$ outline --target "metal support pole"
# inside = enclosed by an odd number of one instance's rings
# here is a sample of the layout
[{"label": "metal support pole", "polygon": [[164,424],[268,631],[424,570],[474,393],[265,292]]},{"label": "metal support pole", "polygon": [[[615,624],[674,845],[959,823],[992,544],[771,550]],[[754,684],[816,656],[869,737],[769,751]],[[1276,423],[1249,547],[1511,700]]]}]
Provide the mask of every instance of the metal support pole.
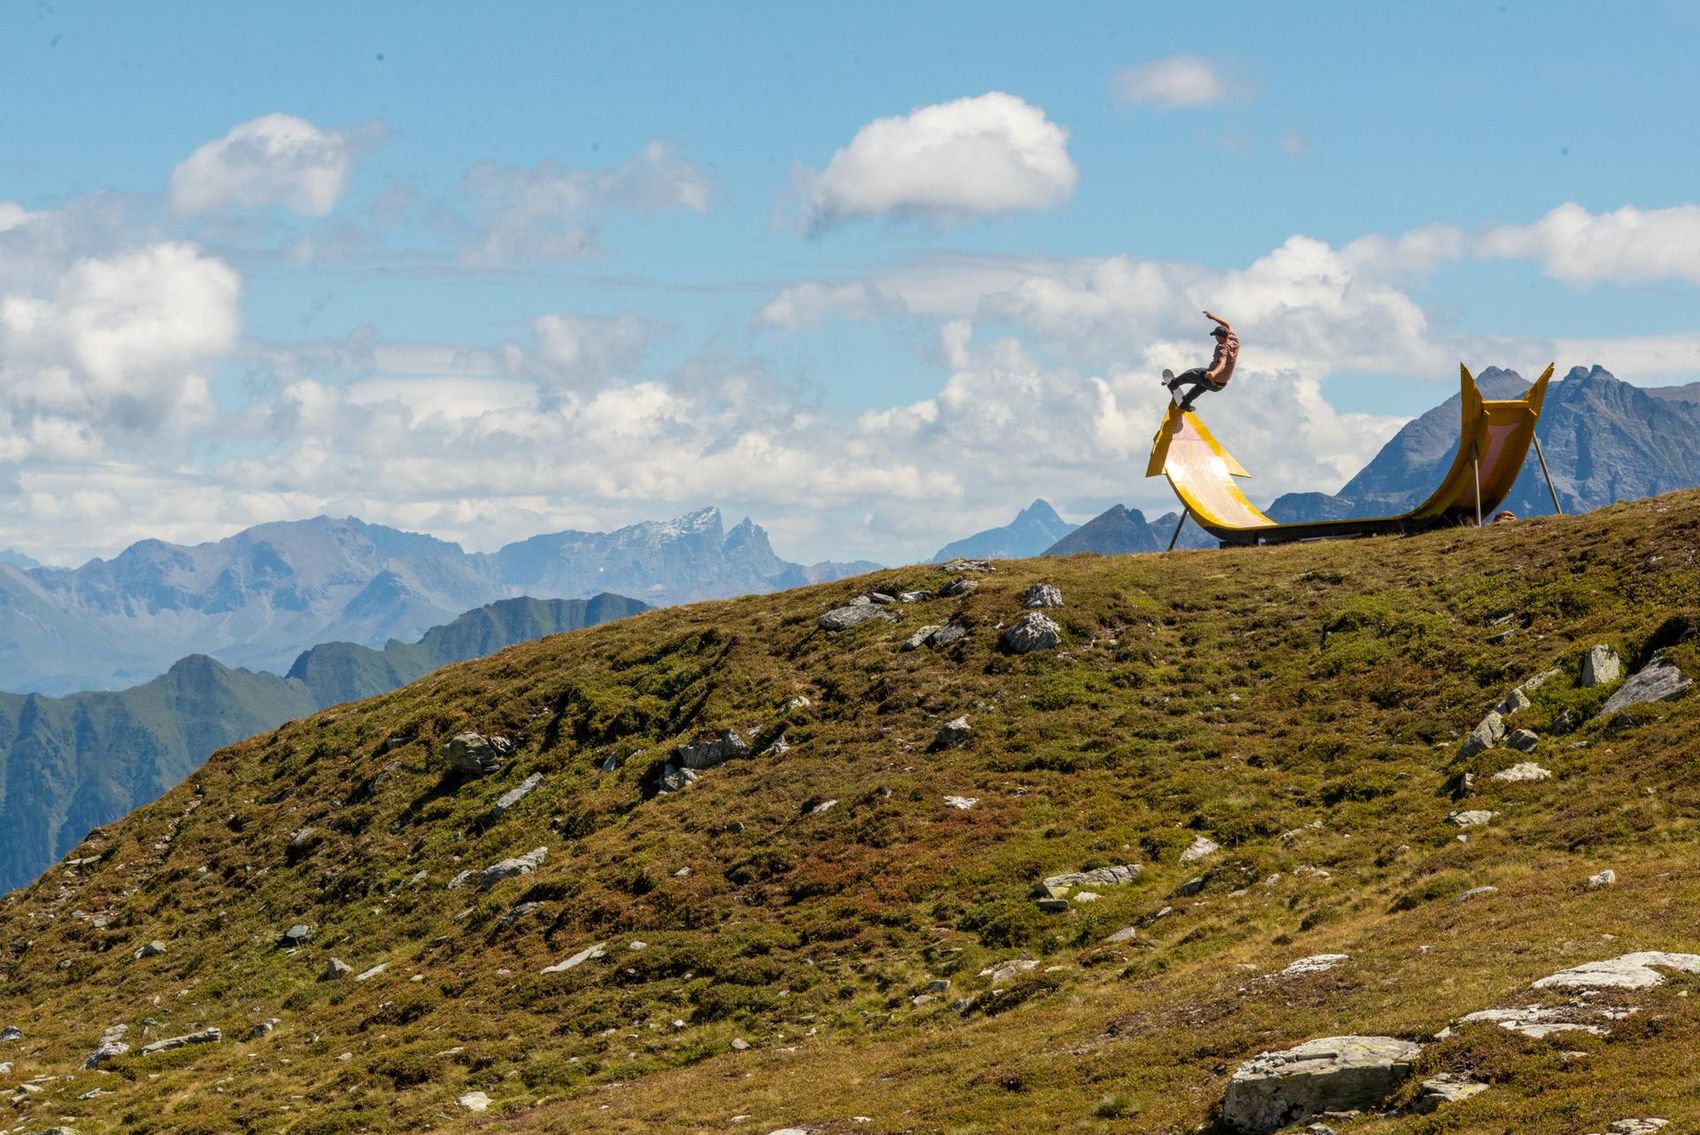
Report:
[{"label": "metal support pole", "polygon": [[1481,485],[1479,471],[1479,445],[1472,445],[1472,456],[1475,481],[1475,497],[1476,519],[1478,530],[1482,525],[1482,512]]},{"label": "metal support pole", "polygon": [[1531,434],[1539,463],[1557,515],[1564,515],[1563,510],[1556,493],[1538,436]]},{"label": "metal support pole", "polygon": [[1190,513],[1183,507],[1180,517],[1166,551],[1172,551],[1184,526]]}]

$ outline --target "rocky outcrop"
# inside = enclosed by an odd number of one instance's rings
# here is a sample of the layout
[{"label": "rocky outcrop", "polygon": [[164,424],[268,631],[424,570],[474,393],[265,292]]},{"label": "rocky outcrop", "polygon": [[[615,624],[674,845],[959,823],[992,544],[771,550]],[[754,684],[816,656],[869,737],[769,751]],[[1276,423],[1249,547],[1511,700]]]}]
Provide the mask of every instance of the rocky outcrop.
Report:
[{"label": "rocky outcrop", "polygon": [[882,606],[871,602],[841,606],[822,615],[817,619],[817,626],[826,631],[835,632],[847,630],[868,622],[896,622],[896,616],[884,610]]},{"label": "rocky outcrop", "polygon": [[1034,896],[1042,898],[1063,898],[1076,888],[1094,886],[1121,886],[1133,883],[1142,875],[1144,868],[1141,864],[1123,864],[1061,874],[1043,878],[1034,888]]},{"label": "rocky outcrop", "polygon": [[139,1051],[140,1055],[145,1056],[198,1044],[214,1043],[221,1040],[222,1034],[218,1027],[212,1026],[198,1032],[168,1038],[145,1045]]},{"label": "rocky outcrop", "polygon": [[482,888],[488,888],[506,879],[521,875],[533,873],[548,857],[547,847],[538,847],[524,855],[502,860],[485,868],[480,874],[479,883]]},{"label": "rocky outcrop", "polygon": [[1063,607],[1063,597],[1060,589],[1053,584],[1045,582],[1040,582],[1032,585],[1022,594],[1021,601],[1023,607],[1029,609],[1054,609]]},{"label": "rocky outcrop", "polygon": [[1679,668],[1661,656],[1655,655],[1646,665],[1619,688],[1607,701],[1601,711],[1601,716],[1610,716],[1636,705],[1678,698],[1692,687],[1693,681],[1682,674]]},{"label": "rocky outcrop", "polygon": [[1231,1129],[1261,1135],[1327,1112],[1371,1109],[1380,1105],[1409,1078],[1422,1047],[1412,1042],[1385,1036],[1341,1036],[1314,1040],[1286,1050],[1262,1054],[1237,1068],[1229,1081],[1223,1107],[1223,1120]]},{"label": "rocky outcrop", "polygon": [[1581,665],[1578,685],[1582,688],[1591,688],[1610,684],[1618,680],[1622,671],[1621,659],[1608,645],[1600,644],[1590,648]]},{"label": "rocky outcrop", "polygon": [[464,775],[474,777],[494,774],[500,770],[508,753],[512,750],[511,742],[504,736],[486,737],[475,732],[465,732],[452,737],[443,747],[443,755],[451,767]]},{"label": "rocky outcrop", "polygon": [[1012,653],[1023,654],[1055,648],[1061,642],[1061,629],[1054,621],[1044,614],[1035,611],[1023,616],[1004,631],[1001,640],[1003,646]]}]

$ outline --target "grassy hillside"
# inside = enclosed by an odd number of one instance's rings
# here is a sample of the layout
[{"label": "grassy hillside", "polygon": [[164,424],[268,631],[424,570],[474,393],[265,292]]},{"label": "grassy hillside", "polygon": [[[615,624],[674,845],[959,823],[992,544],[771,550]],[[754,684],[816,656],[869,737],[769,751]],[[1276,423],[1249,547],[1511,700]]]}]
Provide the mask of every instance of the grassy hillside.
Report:
[{"label": "grassy hillside", "polygon": [[[1575,688],[1582,654],[1610,643],[1632,668],[1657,646],[1689,675],[1700,671],[1700,494],[1687,493],[1587,515],[1423,536],[1218,552],[1001,563],[967,596],[896,605],[901,619],[829,634],[815,620],[862,590],[935,590],[953,576],[931,565],[779,594],[666,610],[512,649],[222,750],[183,786],[88,840],[37,885],[0,905],[0,1023],[24,1034],[0,1047],[4,1085],[39,1079],[12,1101],[17,1127],[138,1132],[511,1130],[824,1132],[1191,1131],[1213,1121],[1228,1075],[1246,1057],[1321,1036],[1373,1032],[1426,1040],[1465,1012],[1528,1003],[1530,981],[1563,968],[1640,949],[1700,952],[1698,697],[1597,716],[1611,688]],[[1609,1035],[1530,1040],[1481,1023],[1424,1048],[1423,1071],[1468,1071],[1492,1088],[1433,1114],[1337,1122],[1350,1132],[1586,1132],[1635,1115],[1700,1125],[1691,1064],[1700,1033],[1693,977],[1640,993]],[[646,799],[652,764],[698,736],[737,729],[757,755],[705,770],[682,791]],[[1511,724],[1540,734],[1535,752],[1456,756],[1463,737],[1513,686],[1557,667]],[[1062,589],[1060,649],[1013,657],[996,644],[1034,581]],[[1126,863],[1144,867],[1135,881],[1046,914],[1032,892],[1041,877]],[[473,780],[449,771],[441,746],[465,730],[507,736],[515,747],[500,772]],[[968,637],[940,651],[899,647],[920,626],[958,620]],[[133,1050],[79,1072],[107,1028],[120,1023]],[[141,1044],[210,1027],[225,1039],[149,1056]],[[480,887],[480,871],[544,848],[536,870]],[[1553,772],[1546,782],[1500,783],[1490,774],[1529,759]],[[1296,958],[1349,954],[1326,973],[1277,977]],[[965,714],[967,744],[936,747],[940,726]],[[495,802],[537,772],[536,791],[500,813]],[[1485,827],[1448,822],[1459,809],[1497,813]],[[457,1102],[477,1091],[492,1101],[482,1114]],[[1201,835],[1220,850],[1182,862]],[[600,943],[603,955],[544,973]]]},{"label": "grassy hillside", "polygon": [[642,602],[606,593],[584,600],[504,599],[464,613],[451,622],[428,630],[416,644],[391,640],[381,651],[347,642],[324,643],[301,653],[286,677],[230,667],[202,654],[183,658],[157,679],[125,690],[77,693],[58,698],[0,692],[0,892],[29,883],[93,827],[119,817],[182,781],[216,749],[321,708],[389,691],[444,665],[486,655],[506,645],[620,618],[648,609]]}]

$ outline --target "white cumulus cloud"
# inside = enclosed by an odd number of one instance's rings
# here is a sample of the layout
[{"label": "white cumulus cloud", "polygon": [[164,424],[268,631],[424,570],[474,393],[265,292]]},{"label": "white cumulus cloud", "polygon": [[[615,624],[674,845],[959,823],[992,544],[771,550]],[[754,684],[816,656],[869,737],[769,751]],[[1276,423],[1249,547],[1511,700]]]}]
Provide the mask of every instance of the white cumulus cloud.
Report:
[{"label": "white cumulus cloud", "polygon": [[1574,202],[1560,205],[1529,226],[1500,226],[1487,232],[1481,242],[1482,253],[1490,257],[1532,259],[1542,262],[1549,276],[1574,283],[1629,283],[1660,280],[1700,283],[1700,205],[1688,204],[1646,211],[1630,205],[1608,213],[1594,214]]},{"label": "white cumulus cloud", "polygon": [[987,216],[1059,205],[1076,190],[1080,173],[1067,152],[1068,130],[1048,120],[1043,110],[1013,95],[996,92],[916,109],[907,115],[878,119],[864,126],[807,186],[810,219],[817,227],[857,217],[900,216],[946,219]]},{"label": "white cumulus cloud", "polygon": [[292,114],[272,113],[237,125],[222,137],[202,145],[172,171],[169,187],[169,204],[178,215],[189,216],[242,208],[258,209],[281,207],[305,216],[320,217],[329,214],[345,191],[356,159],[383,131],[377,125],[356,130],[326,130]]},{"label": "white cumulus cloud", "polygon": [[0,394],[19,414],[54,417],[142,429],[176,418],[181,423],[204,422],[214,409],[206,380],[197,370],[235,348],[240,329],[239,300],[241,281],[234,269],[186,244],[166,242],[107,257],[78,260],[44,290],[10,292],[0,297]]},{"label": "white cumulus cloud", "polygon": [[1135,105],[1151,105],[1170,108],[1192,108],[1208,106],[1223,101],[1229,93],[1229,86],[1210,59],[1194,54],[1179,54],[1124,69],[1116,73],[1111,80],[1111,89],[1121,99]]}]

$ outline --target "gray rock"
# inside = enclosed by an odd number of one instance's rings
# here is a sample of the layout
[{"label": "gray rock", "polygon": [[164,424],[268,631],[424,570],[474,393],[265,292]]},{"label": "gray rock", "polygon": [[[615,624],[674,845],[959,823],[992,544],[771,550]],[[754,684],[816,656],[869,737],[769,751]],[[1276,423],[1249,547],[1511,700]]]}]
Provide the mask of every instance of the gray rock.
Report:
[{"label": "gray rock", "polygon": [[934,979],[928,983],[927,992],[937,994],[949,991],[952,983],[949,979]]},{"label": "gray rock", "polygon": [[1509,734],[1505,740],[1506,747],[1525,753],[1532,752],[1539,743],[1539,735],[1529,729],[1517,729]]},{"label": "gray rock", "polygon": [[896,596],[890,594],[881,592],[871,592],[865,597],[871,602],[877,605],[889,605],[897,602]]},{"label": "gray rock", "polygon": [[1617,654],[1608,645],[1600,644],[1592,647],[1584,658],[1580,669],[1579,684],[1581,688],[1591,688],[1612,683],[1620,678],[1622,671],[1622,664]]},{"label": "gray rock", "polygon": [[961,557],[955,557],[939,565],[944,571],[957,574],[965,573],[982,574],[994,571],[991,562],[985,559],[972,559]]},{"label": "gray rock", "polygon": [[1475,898],[1484,897],[1498,892],[1498,887],[1490,885],[1485,885],[1465,890],[1456,896],[1455,901],[1461,903]]},{"label": "gray rock", "polygon": [[733,1051],[742,1052],[749,1050],[751,1046],[747,1041],[742,1038],[735,1038],[730,1042],[730,1046]]},{"label": "gray rock", "polygon": [[535,871],[548,857],[547,847],[539,847],[521,856],[502,860],[485,868],[480,875],[480,887],[487,888],[506,879]]},{"label": "gray rock", "polygon": [[1181,853],[1180,862],[1184,864],[1195,862],[1215,854],[1220,851],[1220,847],[1217,843],[1205,836],[1199,835],[1190,846]]},{"label": "gray rock", "polygon": [[533,791],[541,784],[543,777],[541,773],[532,773],[522,783],[501,796],[495,803],[494,812],[497,817],[504,815]]},{"label": "gray rock", "polygon": [[1412,1110],[1424,1114],[1432,1112],[1444,1105],[1464,1101],[1487,1090],[1490,1085],[1450,1074],[1442,1074],[1421,1082],[1422,1091],[1412,1103]]},{"label": "gray rock", "polygon": [[1498,712],[1490,712],[1468,736],[1460,748],[1458,756],[1467,758],[1497,746],[1506,735],[1506,730],[1502,716]]},{"label": "gray rock", "polygon": [[698,773],[694,770],[680,767],[669,761],[659,766],[655,776],[653,790],[655,795],[663,795],[681,790],[698,779]]},{"label": "gray rock", "polygon": [[387,971],[388,963],[377,963],[353,977],[356,982],[363,983],[372,979]]},{"label": "gray rock", "polygon": [[617,753],[610,753],[597,764],[599,772],[611,773],[621,768],[625,760]]},{"label": "gray rock", "polygon": [[1616,881],[1615,870],[1607,869],[1589,877],[1588,886],[1592,889],[1614,885]]},{"label": "gray rock", "polygon": [[1038,910],[1047,913],[1065,913],[1071,909],[1071,903],[1065,898],[1042,898],[1037,901]]},{"label": "gray rock", "polygon": [[323,979],[332,981],[341,979],[349,975],[353,968],[339,958],[331,957],[327,964]]},{"label": "gray rock", "polygon": [[781,732],[762,752],[763,756],[781,756],[790,751],[791,746],[785,734]]},{"label": "gray rock", "polygon": [[459,1106],[471,1112],[480,1113],[488,1110],[492,1102],[491,1097],[483,1091],[470,1091],[458,1097],[457,1102]]},{"label": "gray rock", "polygon": [[920,628],[901,644],[900,651],[912,651],[926,644],[934,632],[942,628],[938,625],[928,625]]},{"label": "gray rock", "polygon": [[1651,660],[1608,699],[1601,711],[1601,716],[1611,715],[1635,705],[1677,698],[1687,692],[1693,685],[1692,679],[1686,678],[1676,666],[1656,654]]},{"label": "gray rock", "polygon": [[1548,681],[1562,672],[1560,668],[1552,668],[1534,676],[1523,683],[1519,688],[1526,694],[1532,694]]},{"label": "gray rock", "polygon": [[1486,825],[1494,819],[1498,813],[1486,810],[1466,810],[1452,813],[1447,817],[1448,821],[1460,827],[1469,827]]},{"label": "gray rock", "polygon": [[545,968],[539,972],[545,975],[566,972],[571,970],[589,961],[601,959],[607,956],[607,942],[598,942],[582,950],[559,963]]},{"label": "gray rock", "polygon": [[1306,957],[1296,960],[1273,975],[1277,978],[1288,978],[1329,971],[1349,960],[1349,954],[1326,953]]},{"label": "gray rock", "polygon": [[907,603],[921,602],[933,599],[933,595],[930,591],[921,590],[919,591],[910,591],[900,593],[898,597],[900,602]]},{"label": "gray rock", "polygon": [[1667,1119],[1654,1117],[1618,1119],[1609,1124],[1606,1135],[1655,1135],[1670,1123]]},{"label": "gray rock", "polygon": [[486,737],[475,732],[467,732],[455,736],[443,747],[443,754],[451,767],[469,776],[480,776],[492,774],[500,770],[506,756],[512,749],[511,743],[506,737],[496,736]]},{"label": "gray rock", "polygon": [[0,1042],[15,1042],[24,1039],[24,1033],[15,1026],[7,1026],[3,1029],[0,1029]]},{"label": "gray rock", "polygon": [[968,717],[964,715],[952,720],[940,728],[934,739],[933,748],[962,747],[968,743],[971,732]]},{"label": "gray rock", "polygon": [[219,1027],[213,1026],[197,1032],[164,1039],[143,1046],[139,1051],[144,1056],[172,1050],[193,1045],[218,1042],[223,1038]]},{"label": "gray rock", "polygon": [[836,807],[839,802],[837,799],[825,799],[808,805],[804,810],[805,814],[815,815],[822,814]]},{"label": "gray rock", "polygon": [[1700,955],[1651,951],[1641,951],[1578,966],[1542,978],[1533,983],[1533,988],[1588,989],[1644,989],[1662,984],[1666,978],[1658,970],[1669,969],[1691,974],[1700,973]]},{"label": "gray rock", "polygon": [[[1492,1023],[1503,1029],[1536,1039],[1541,1039],[1569,1032],[1584,1032],[1592,1035],[1605,1036],[1608,1030],[1598,1025],[1578,1020],[1581,1016],[1593,1015],[1589,1009],[1569,1006],[1550,1008],[1535,1005],[1508,1009],[1489,1009],[1470,1013],[1458,1019],[1454,1024],[1478,1022]],[[1441,1033],[1442,1037],[1451,1036],[1449,1028]]]},{"label": "gray rock", "polygon": [[928,638],[925,644],[932,649],[941,649],[965,638],[968,633],[967,629],[959,624],[951,623],[936,629]]},{"label": "gray rock", "polygon": [[1493,774],[1491,780],[1514,783],[1535,782],[1551,779],[1552,772],[1533,762],[1521,762]]},{"label": "gray rock", "polygon": [[730,759],[748,757],[750,753],[749,745],[737,731],[728,729],[717,734],[707,734],[690,743],[679,746],[674,752],[672,763],[681,768],[700,771],[718,767]]},{"label": "gray rock", "polygon": [[106,1061],[130,1051],[130,1045],[122,1040],[127,1031],[127,1025],[117,1024],[105,1030],[96,1049],[86,1058],[82,1066],[84,1070],[93,1070]]},{"label": "gray rock", "polygon": [[273,1017],[255,1024],[249,1031],[246,1038],[251,1041],[261,1039],[272,1034],[282,1022],[280,1018]]},{"label": "gray rock", "polygon": [[1049,609],[1060,608],[1064,605],[1061,591],[1054,584],[1042,582],[1031,585],[1021,597],[1022,607],[1029,609]]},{"label": "gray rock", "polygon": [[978,798],[955,795],[947,795],[942,798],[946,806],[958,810],[965,811],[970,810],[979,802]]},{"label": "gray rock", "polygon": [[956,597],[966,595],[981,586],[978,580],[967,578],[959,578],[948,582],[939,589],[938,594],[942,597]]},{"label": "gray rock", "polygon": [[1495,706],[1493,711],[1504,717],[1509,716],[1521,710],[1529,707],[1532,703],[1523,688],[1519,687],[1511,691],[1499,704]]},{"label": "gray rock", "polygon": [[299,923],[293,925],[286,930],[279,940],[279,944],[286,948],[298,947],[306,942],[311,936],[311,927],[307,924]]},{"label": "gray rock", "polygon": [[821,615],[817,620],[817,626],[826,631],[835,632],[851,629],[864,623],[876,621],[885,622],[896,622],[896,617],[879,606],[869,603],[861,603],[841,607]]},{"label": "gray rock", "polygon": [[459,889],[474,874],[470,868],[457,873],[446,883],[446,889],[452,890]]},{"label": "gray rock", "polygon": [[148,942],[136,950],[133,956],[136,961],[151,957],[162,955],[166,952],[166,945],[161,941],[156,939]]},{"label": "gray rock", "polygon": [[1393,1037],[1347,1036],[1317,1039],[1284,1051],[1265,1053],[1239,1066],[1229,1081],[1223,1107],[1223,1120],[1234,1129],[1259,1135],[1328,1112],[1371,1109],[1379,1105],[1409,1077],[1421,1046]]},{"label": "gray rock", "polygon": [[1035,611],[1023,616],[1004,631],[1001,641],[1005,648],[1016,655],[1055,648],[1061,642],[1061,629],[1054,621],[1044,614]]},{"label": "gray rock", "polygon": [[1132,883],[1140,877],[1144,869],[1141,864],[1124,864],[1061,874],[1044,878],[1034,886],[1034,893],[1040,897],[1064,897],[1073,889],[1086,886],[1120,886]]},{"label": "gray rock", "polygon": [[527,916],[543,908],[544,904],[536,901],[528,901],[517,904],[504,914],[498,923],[498,927],[504,929],[510,926]]}]

